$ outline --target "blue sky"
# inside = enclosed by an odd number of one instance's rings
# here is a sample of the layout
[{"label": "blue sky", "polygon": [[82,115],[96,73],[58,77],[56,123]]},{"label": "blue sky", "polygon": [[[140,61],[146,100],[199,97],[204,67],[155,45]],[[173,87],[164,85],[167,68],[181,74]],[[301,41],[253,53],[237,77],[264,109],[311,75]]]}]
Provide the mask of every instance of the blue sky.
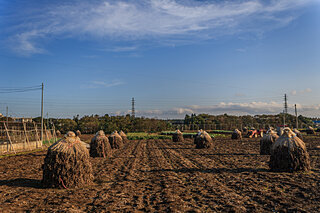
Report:
[{"label": "blue sky", "polygon": [[[113,0],[75,1],[6,1],[0,0],[0,66],[2,83],[0,92],[7,87],[24,87],[45,84],[45,112],[54,117],[71,117],[77,114],[123,114],[130,113],[132,96],[136,99],[137,115],[142,116],[164,118],[182,118],[186,113],[235,114],[275,114],[282,111],[284,93],[288,94],[289,112],[293,112],[293,104],[297,104],[299,112],[304,115],[320,117],[320,86],[318,82],[320,78],[320,2],[316,0],[289,0],[267,1],[250,0],[228,1],[166,0],[117,1]],[[40,90],[23,93],[0,93],[0,113],[4,113],[7,105],[12,116],[38,116],[40,112]]]}]

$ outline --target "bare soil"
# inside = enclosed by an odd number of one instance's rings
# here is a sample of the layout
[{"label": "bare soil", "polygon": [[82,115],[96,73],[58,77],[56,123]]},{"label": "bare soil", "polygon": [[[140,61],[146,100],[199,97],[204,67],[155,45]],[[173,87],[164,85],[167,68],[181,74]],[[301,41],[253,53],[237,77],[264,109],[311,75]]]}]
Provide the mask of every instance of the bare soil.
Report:
[{"label": "bare soil", "polygon": [[188,139],[183,142],[174,142],[167,140],[130,141],[118,150],[113,150],[113,158],[91,158],[95,178],[93,184],[79,189],[60,189],[42,188],[41,184],[42,172],[41,166],[45,156],[45,151],[23,155],[0,158],[0,212],[17,212],[21,211],[32,212],[126,212],[130,211],[155,212],[273,212],[318,212],[320,208],[320,150],[315,148],[320,145],[320,138],[316,136],[305,136],[305,140],[310,155],[312,171],[296,173],[280,173],[270,172],[268,166],[269,156],[259,154],[259,138],[236,140],[222,138],[214,140],[214,146],[209,149],[196,149],[192,139]]}]

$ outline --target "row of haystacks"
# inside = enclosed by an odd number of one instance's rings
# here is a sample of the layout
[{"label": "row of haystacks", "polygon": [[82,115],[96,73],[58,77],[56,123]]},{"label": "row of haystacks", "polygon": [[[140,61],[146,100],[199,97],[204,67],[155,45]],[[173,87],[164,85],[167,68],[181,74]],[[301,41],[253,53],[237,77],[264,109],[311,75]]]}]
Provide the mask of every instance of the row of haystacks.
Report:
[{"label": "row of haystacks", "polygon": [[299,136],[294,132],[301,133],[296,130],[293,131],[289,128],[283,128],[283,134],[279,137],[271,128],[261,140],[260,143],[260,154],[265,155],[270,155],[269,167],[273,171],[283,171],[287,172],[300,171],[308,171],[311,169],[310,162],[310,158],[306,148],[305,144]]},{"label": "row of haystacks", "polygon": [[121,148],[124,142],[127,138],[124,132],[121,131],[120,134],[116,131],[111,134],[108,139],[103,131],[100,129],[92,139],[90,143],[90,151],[85,147],[79,137],[81,133],[79,134],[80,130],[76,135],[74,132],[70,131],[60,140],[53,144],[48,149],[47,154],[44,160],[43,169],[43,174],[42,183],[44,187],[59,188],[76,188],[91,184],[93,180],[92,167],[90,161],[90,157],[105,157],[103,158],[111,157],[112,153],[111,148]]}]

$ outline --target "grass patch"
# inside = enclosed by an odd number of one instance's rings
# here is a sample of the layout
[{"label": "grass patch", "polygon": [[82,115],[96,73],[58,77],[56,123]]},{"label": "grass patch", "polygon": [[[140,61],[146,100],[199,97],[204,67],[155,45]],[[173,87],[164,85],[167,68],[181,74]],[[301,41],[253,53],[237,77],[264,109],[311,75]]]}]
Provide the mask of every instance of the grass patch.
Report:
[{"label": "grass patch", "polygon": [[59,138],[57,139],[52,138],[51,140],[45,140],[42,142],[44,146],[45,145],[49,145],[59,140]]},{"label": "grass patch", "polygon": [[0,155],[0,158],[14,156],[16,156],[28,154],[36,152],[43,151],[43,149],[34,149],[36,150],[29,151],[19,152],[15,154],[14,153],[8,154]]}]

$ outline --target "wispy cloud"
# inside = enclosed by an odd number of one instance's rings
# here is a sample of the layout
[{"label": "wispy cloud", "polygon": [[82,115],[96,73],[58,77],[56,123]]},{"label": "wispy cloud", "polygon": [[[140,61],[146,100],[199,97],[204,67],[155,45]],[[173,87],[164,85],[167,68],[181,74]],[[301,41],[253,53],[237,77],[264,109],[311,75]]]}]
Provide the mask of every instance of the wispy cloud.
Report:
[{"label": "wispy cloud", "polygon": [[92,81],[87,84],[86,84],[82,87],[87,88],[99,88],[103,87],[107,88],[121,85],[126,84],[123,81],[115,79],[110,82],[100,81]]},{"label": "wispy cloud", "polygon": [[[263,33],[264,31],[284,26],[296,18],[296,15],[286,13],[300,8],[313,0],[294,0],[263,1],[255,0],[211,2],[207,1],[185,0],[157,0],[123,1],[107,0],[103,1],[70,1],[37,5],[38,9],[26,7],[19,11],[12,11],[15,15],[15,20],[12,26],[10,35],[12,48],[25,54],[44,53],[42,41],[50,39],[76,38],[83,39],[122,41],[151,40],[173,45],[186,42],[204,40],[227,34],[236,34],[247,32]],[[136,47],[115,47],[113,51],[125,51],[132,50]]]},{"label": "wispy cloud", "polygon": [[297,95],[303,95],[307,93],[311,93],[312,91],[312,89],[310,88],[306,88],[306,89],[298,91],[297,90],[293,90],[289,93],[292,93],[290,94],[294,96]]},{"label": "wispy cloud", "polygon": [[[164,118],[183,118],[187,114],[199,114],[203,113],[215,115],[223,114],[225,113],[235,115],[246,115],[269,114],[277,114],[283,111],[283,102],[271,102],[249,102],[241,103],[227,102],[229,103],[224,102],[214,105],[193,105],[181,107],[175,107],[168,109],[160,109],[142,110],[136,109],[136,115],[139,116],[153,117]],[[309,116],[315,116],[320,109],[320,104],[313,105],[297,104],[298,113]],[[112,114],[122,115],[129,114],[132,112],[129,110],[125,111],[118,111]],[[294,106],[290,104],[289,109],[289,113],[292,112],[293,114]]]},{"label": "wispy cloud", "polygon": [[135,46],[117,46],[109,49],[105,49],[106,51],[117,52],[130,52],[135,50],[139,47]]}]

